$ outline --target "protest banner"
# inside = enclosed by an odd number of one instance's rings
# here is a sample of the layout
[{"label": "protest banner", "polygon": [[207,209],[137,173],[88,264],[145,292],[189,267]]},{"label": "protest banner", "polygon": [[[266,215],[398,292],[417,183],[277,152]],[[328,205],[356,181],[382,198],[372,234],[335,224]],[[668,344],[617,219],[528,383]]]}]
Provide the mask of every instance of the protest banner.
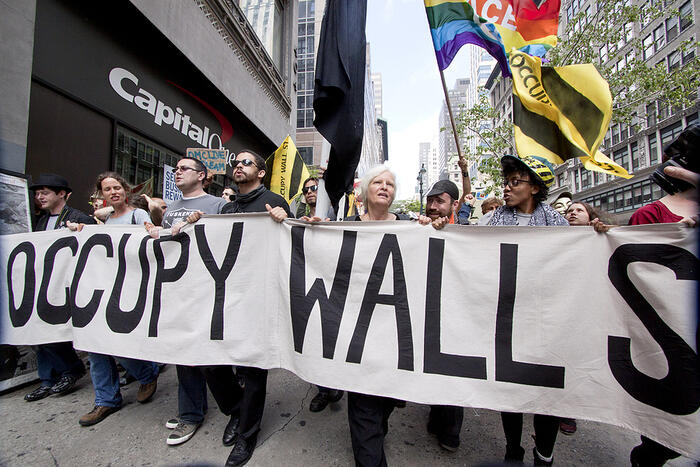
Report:
[{"label": "protest banner", "polygon": [[187,148],[186,152],[186,156],[200,160],[205,166],[210,174],[225,174],[229,156],[229,150],[224,148],[219,149],[199,148]]},{"label": "protest banner", "polygon": [[0,317],[0,343],[33,344],[69,340],[80,350],[186,365],[232,364],[289,369],[305,380],[324,386],[430,404],[441,404],[556,415],[610,423],[642,433],[694,459],[700,459],[700,394],[694,294],[699,266],[694,230],[675,224],[621,227],[599,235],[588,227],[484,227],[449,225],[439,231],[410,222],[328,223],[312,225],[290,219],[278,225],[263,214],[207,216],[178,235],[154,240],[136,226],[87,226],[78,234],[63,230],[0,237],[0,267],[7,290]]},{"label": "protest banner", "polygon": [[171,166],[164,164],[163,171],[163,200],[167,203],[177,200],[182,199],[182,193],[177,187],[175,183],[175,175]]}]

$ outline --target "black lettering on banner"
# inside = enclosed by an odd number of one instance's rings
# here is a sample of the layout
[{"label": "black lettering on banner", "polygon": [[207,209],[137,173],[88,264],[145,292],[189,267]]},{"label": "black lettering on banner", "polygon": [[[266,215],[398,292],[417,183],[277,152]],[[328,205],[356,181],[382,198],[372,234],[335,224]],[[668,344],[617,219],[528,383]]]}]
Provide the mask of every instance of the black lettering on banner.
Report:
[{"label": "black lettering on banner", "polygon": [[[149,326],[149,337],[157,337],[159,316],[160,316],[162,284],[166,282],[175,282],[184,275],[188,265],[190,241],[190,237],[183,232],[175,236],[163,239],[158,239],[153,242],[156,261],[156,269],[153,298],[152,308]],[[165,260],[161,245],[163,242],[175,242],[179,244],[181,248],[180,255],[176,264],[173,268],[165,269]]]},{"label": "black lettering on banner", "polygon": [[210,273],[215,282],[215,287],[214,304],[211,322],[210,333],[210,339],[215,340],[223,340],[224,318],[225,288],[225,283],[235,264],[240,249],[244,222],[235,222],[232,227],[227,249],[221,268],[219,269],[208,245],[206,237],[204,225],[195,225],[195,235],[197,242],[198,251],[207,269]]},{"label": "black lettering on banner", "polygon": [[[31,316],[34,306],[34,296],[36,287],[35,266],[36,253],[33,244],[25,241],[16,246],[9,255],[7,267],[7,284],[10,320],[13,327],[22,327],[27,323]],[[24,283],[22,299],[19,307],[15,307],[14,291],[12,285],[13,282],[12,271],[15,259],[20,253],[24,253],[26,260],[24,275]]]},{"label": "black lettering on banner", "polygon": [[[360,363],[371,318],[377,304],[381,304],[394,306],[397,325],[398,349],[398,369],[413,371],[414,367],[413,341],[405,278],[401,253],[395,234],[385,234],[379,248],[369,276],[358,319],[348,351],[346,361],[350,363]],[[393,278],[393,294],[380,294],[379,292],[388,263],[389,256],[392,256]]]},{"label": "black lettering on banner", "polygon": [[137,327],[141,320],[145,311],[150,271],[149,261],[147,255],[147,245],[151,238],[147,235],[141,240],[138,252],[141,275],[141,279],[137,299],[134,307],[130,310],[122,310],[120,306],[120,301],[125,279],[127,266],[125,250],[131,234],[124,234],[120,241],[118,249],[118,268],[115,282],[106,307],[106,320],[107,324],[112,331],[116,333],[129,333]]},{"label": "black lettering on banner", "polygon": [[46,251],[44,258],[44,270],[37,300],[37,312],[39,317],[45,322],[51,324],[62,324],[67,322],[71,318],[70,301],[70,288],[65,286],[65,303],[61,305],[53,305],[48,302],[47,294],[56,255],[62,248],[69,248],[74,256],[78,249],[78,243],[77,238],[72,236],[57,239]]},{"label": "black lettering on banner", "polygon": [[113,257],[113,247],[111,237],[107,234],[95,234],[90,237],[84,243],[77,261],[74,275],[71,286],[71,305],[73,309],[72,318],[72,325],[77,328],[85,327],[92,320],[98,309],[104,290],[100,289],[94,290],[92,297],[88,304],[84,307],[79,307],[76,303],[76,297],[80,279],[83,273],[90,255],[92,248],[99,245],[105,248],[107,257]]},{"label": "black lettering on banner", "polygon": [[293,226],[291,232],[292,250],[290,268],[290,309],[295,351],[302,354],[306,329],[311,311],[315,303],[318,302],[321,320],[323,357],[329,359],[333,359],[349,285],[353,262],[357,235],[357,231],[343,231],[343,239],[330,294],[327,294],[324,282],[322,278],[317,277],[307,294],[305,289],[306,285],[304,239],[305,226]]},{"label": "black lettering on banner", "polygon": [[700,406],[700,363],[697,353],[661,319],[654,309],[634,285],[627,273],[628,266],[634,262],[646,262],[662,265],[674,271],[677,280],[690,280],[697,281],[700,262],[691,252],[673,245],[659,244],[626,244],[617,248],[609,260],[608,275],[613,285],[661,348],[668,364],[668,373],[664,378],[658,379],[645,375],[635,367],[630,353],[631,339],[627,337],[608,336],[608,361],[612,374],[625,391],[638,401],[674,415],[688,415],[696,412]]},{"label": "black lettering on banner", "polygon": [[565,374],[564,367],[513,361],[512,354],[513,319],[517,276],[517,260],[518,244],[500,244],[500,267],[499,292],[496,321],[495,344],[495,380],[528,385],[556,388],[564,388]]},{"label": "black lettering on banner", "polygon": [[440,352],[441,328],[441,297],[444,250],[444,239],[430,238],[428,260],[426,290],[424,353],[424,372],[427,373],[481,379],[487,379],[486,357],[454,355]]}]

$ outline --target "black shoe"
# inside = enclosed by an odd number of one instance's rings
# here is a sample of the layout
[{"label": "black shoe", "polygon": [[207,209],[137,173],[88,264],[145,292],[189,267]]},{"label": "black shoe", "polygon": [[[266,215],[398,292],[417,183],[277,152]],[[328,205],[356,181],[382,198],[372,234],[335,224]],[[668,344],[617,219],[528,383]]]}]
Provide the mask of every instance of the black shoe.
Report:
[{"label": "black shoe", "polygon": [[552,466],[553,464],[553,458],[552,456],[552,460],[548,461],[543,460],[538,453],[536,448],[537,447],[533,448],[533,465],[536,466]]},{"label": "black shoe", "polygon": [[237,415],[231,415],[230,419],[226,426],[223,434],[222,441],[224,446],[231,446],[235,443],[237,436],[236,432],[238,428],[240,419]]},{"label": "black shoe", "polygon": [[50,390],[52,394],[64,394],[72,389],[79,378],[82,377],[82,374],[77,376],[75,375],[68,374],[61,377],[61,378],[57,383],[52,386]]},{"label": "black shoe", "polygon": [[[316,396],[312,400],[310,403],[309,410],[312,412],[319,412],[325,409],[329,402],[329,392],[318,392]],[[342,398],[342,393],[341,396]]]},{"label": "black shoe", "polygon": [[256,439],[254,438],[247,442],[242,436],[238,436],[233,448],[227,459],[225,466],[228,467],[236,467],[245,465],[249,460],[254,452]]},{"label": "black shoe", "polygon": [[338,402],[343,397],[344,393],[344,391],[340,390],[335,390],[333,389],[328,392],[327,396],[328,402],[333,403]]},{"label": "black shoe", "polygon": [[28,402],[36,401],[48,397],[51,393],[51,388],[47,386],[41,386],[29,393],[24,396],[24,400]]},{"label": "black shoe", "polygon": [[511,464],[523,464],[524,457],[525,451],[521,446],[513,447],[506,445],[506,452],[504,458],[504,463]]}]

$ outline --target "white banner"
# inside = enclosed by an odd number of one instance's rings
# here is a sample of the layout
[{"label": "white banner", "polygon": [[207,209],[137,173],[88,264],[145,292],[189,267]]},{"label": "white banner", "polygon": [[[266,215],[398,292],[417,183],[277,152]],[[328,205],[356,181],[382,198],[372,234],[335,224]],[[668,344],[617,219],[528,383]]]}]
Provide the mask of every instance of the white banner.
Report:
[{"label": "white banner", "polygon": [[617,228],[600,235],[585,227],[499,227],[447,226],[442,232],[410,222],[329,223],[312,226],[293,219],[277,225],[264,214],[208,216],[176,237],[152,240],[137,226],[86,226],[78,235],[65,230],[1,236],[0,268],[8,291],[1,305],[1,343],[28,344],[72,340],[77,349],[162,362],[188,364],[236,364],[289,369],[305,380],[330,387],[414,401],[556,415],[611,423],[642,433],[692,458],[700,459],[700,371],[698,366],[695,303],[698,267],[694,230],[673,224]]}]

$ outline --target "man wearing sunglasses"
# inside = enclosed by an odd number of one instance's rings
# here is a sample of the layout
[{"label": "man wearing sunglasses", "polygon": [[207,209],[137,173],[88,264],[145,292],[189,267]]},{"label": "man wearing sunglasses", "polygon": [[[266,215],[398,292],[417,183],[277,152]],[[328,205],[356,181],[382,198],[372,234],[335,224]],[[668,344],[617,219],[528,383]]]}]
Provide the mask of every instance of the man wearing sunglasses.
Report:
[{"label": "man wearing sunglasses", "polygon": [[[242,390],[235,394],[236,401],[228,424],[225,430],[223,442],[226,446],[234,445],[225,465],[230,467],[243,465],[249,460],[255,449],[264,409],[268,370],[252,367],[238,366],[236,371]],[[220,213],[236,213],[269,212],[272,219],[278,222],[292,216],[287,203],[281,196],[266,189],[263,183],[266,171],[265,159],[251,150],[242,150],[232,162],[234,182],[238,185],[238,191],[233,200],[224,206]],[[187,218],[187,222],[194,223],[200,218],[202,213],[194,213]]]},{"label": "man wearing sunglasses", "polygon": [[306,179],[303,184],[302,192],[305,202],[300,204],[297,213],[297,217],[305,216],[312,217],[316,216],[316,205],[318,189],[318,178],[313,176]]}]

